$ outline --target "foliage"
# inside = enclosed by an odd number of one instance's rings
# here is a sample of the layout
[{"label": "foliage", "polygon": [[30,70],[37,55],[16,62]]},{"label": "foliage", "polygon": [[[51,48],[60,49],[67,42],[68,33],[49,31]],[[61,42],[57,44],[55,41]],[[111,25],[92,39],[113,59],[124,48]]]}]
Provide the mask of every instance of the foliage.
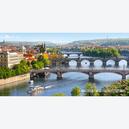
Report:
[{"label": "foliage", "polygon": [[49,55],[49,59],[53,60],[54,59],[59,59],[63,58],[63,55],[61,54],[52,53]]},{"label": "foliage", "polygon": [[109,86],[103,88],[102,91],[101,90],[103,96],[129,96],[129,80],[120,80],[122,81],[117,81],[119,82],[114,83]]},{"label": "foliage", "polygon": [[30,67],[27,61],[23,60],[20,62],[21,63],[16,65],[11,69],[10,69],[6,67],[0,67],[0,79],[4,79],[18,75],[24,74],[29,72],[30,71]]},{"label": "foliage", "polygon": [[38,61],[32,61],[31,64],[33,69],[41,69],[42,68],[50,65],[50,60],[47,58],[43,58],[42,54],[41,56],[40,54],[37,60]]},{"label": "foliage", "polygon": [[88,48],[80,50],[82,51],[84,56],[100,57],[104,58],[111,57],[119,57],[120,55],[120,53],[118,49],[112,48]]},{"label": "foliage", "polygon": [[85,89],[86,87],[86,91],[85,95],[88,96],[99,96],[99,92],[97,90],[96,86],[91,83],[87,83]]},{"label": "foliage", "polygon": [[80,96],[81,92],[81,91],[80,87],[74,87],[71,92],[71,95],[74,96]]},{"label": "foliage", "polygon": [[57,93],[53,94],[53,96],[65,96],[65,94],[63,93]]},{"label": "foliage", "polygon": [[39,45],[39,47],[40,53],[44,53],[46,50],[45,44],[41,44],[43,45]]},{"label": "foliage", "polygon": [[49,48],[48,47],[47,52],[52,53],[59,54],[60,53],[59,50],[60,52],[59,48]]},{"label": "foliage", "polygon": [[32,68],[35,69],[40,69],[44,67],[44,65],[42,61],[36,61],[32,62]]}]

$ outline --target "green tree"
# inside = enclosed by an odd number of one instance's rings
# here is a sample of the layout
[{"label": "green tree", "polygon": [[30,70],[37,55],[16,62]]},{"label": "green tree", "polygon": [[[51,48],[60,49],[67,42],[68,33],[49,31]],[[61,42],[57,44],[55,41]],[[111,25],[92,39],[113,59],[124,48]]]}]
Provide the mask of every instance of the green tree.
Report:
[{"label": "green tree", "polygon": [[86,56],[99,57],[105,58],[108,57],[119,57],[120,55],[120,51],[118,49],[114,48],[85,48],[87,49],[82,49],[80,50],[84,53],[82,54]]},{"label": "green tree", "polygon": [[81,92],[81,91],[80,87],[74,87],[71,92],[71,95],[74,96],[80,96]]},{"label": "green tree", "polygon": [[21,63],[16,65],[11,69],[10,69],[6,67],[0,67],[0,79],[4,79],[14,76],[24,74],[29,72],[30,70],[30,68],[25,60],[23,60],[20,62]]},{"label": "green tree", "polygon": [[91,83],[87,83],[85,89],[86,87],[86,91],[85,95],[88,96],[99,96],[99,93],[96,87],[96,86]]},{"label": "green tree", "polygon": [[101,91],[103,96],[129,96],[129,80],[122,80],[120,81],[119,81],[110,85],[111,86],[107,86],[103,88],[102,89]]},{"label": "green tree", "polygon": [[43,62],[45,67],[50,65],[50,60],[48,59],[44,59]]}]

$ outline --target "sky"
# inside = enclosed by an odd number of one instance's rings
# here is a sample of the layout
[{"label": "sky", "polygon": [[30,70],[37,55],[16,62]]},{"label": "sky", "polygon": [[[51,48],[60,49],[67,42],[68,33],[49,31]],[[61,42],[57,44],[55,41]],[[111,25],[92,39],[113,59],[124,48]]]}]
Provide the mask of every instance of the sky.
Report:
[{"label": "sky", "polygon": [[0,33],[0,41],[4,41],[2,40],[9,41],[47,41],[55,43],[66,43],[79,40],[88,40],[97,39],[114,38],[129,38],[129,33]]}]

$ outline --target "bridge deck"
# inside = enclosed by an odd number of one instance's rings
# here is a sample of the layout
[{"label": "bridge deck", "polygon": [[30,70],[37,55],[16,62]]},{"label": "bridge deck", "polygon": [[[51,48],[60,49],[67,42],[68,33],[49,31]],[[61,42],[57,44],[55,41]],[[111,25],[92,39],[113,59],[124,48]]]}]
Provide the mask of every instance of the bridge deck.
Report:
[{"label": "bridge deck", "polygon": [[95,74],[96,73],[100,73],[107,72],[116,73],[121,75],[125,75],[129,74],[129,68],[123,68],[125,69],[121,68],[65,68],[61,67],[63,68],[55,68],[49,69],[45,70],[47,69],[37,70],[32,70],[31,72],[37,73],[48,72],[55,73],[60,72],[64,73],[69,72],[75,72],[90,73],[91,72]]}]

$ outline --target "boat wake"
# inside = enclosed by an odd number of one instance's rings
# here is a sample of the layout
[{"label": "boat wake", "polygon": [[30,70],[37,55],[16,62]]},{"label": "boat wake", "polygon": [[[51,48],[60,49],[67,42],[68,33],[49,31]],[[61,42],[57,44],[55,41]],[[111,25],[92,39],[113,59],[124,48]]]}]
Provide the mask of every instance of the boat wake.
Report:
[{"label": "boat wake", "polygon": [[48,89],[54,87],[54,85],[48,85],[50,86],[45,86],[45,89]]}]

